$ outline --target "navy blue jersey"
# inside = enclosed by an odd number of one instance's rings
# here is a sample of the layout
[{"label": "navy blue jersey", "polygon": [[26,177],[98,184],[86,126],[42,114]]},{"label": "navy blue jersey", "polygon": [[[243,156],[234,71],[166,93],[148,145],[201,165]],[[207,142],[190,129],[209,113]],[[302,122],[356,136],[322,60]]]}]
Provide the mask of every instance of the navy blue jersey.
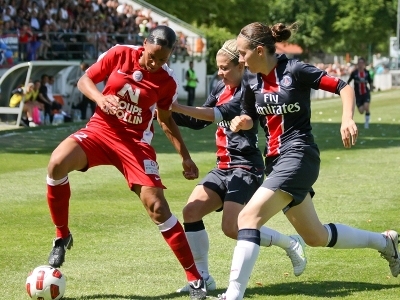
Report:
[{"label": "navy blue jersey", "polygon": [[[234,89],[230,89],[224,85],[223,81],[219,81],[212,91],[203,105],[203,107],[217,107],[223,116],[223,120],[217,124],[216,136],[217,156],[217,168],[224,169],[235,167],[241,167],[249,169],[254,167],[258,169],[264,169],[264,164],[262,156],[258,146],[257,130],[258,125],[255,121],[254,127],[249,130],[235,133],[230,130],[230,121],[235,117],[239,115],[241,111],[240,102],[242,94],[241,86]],[[194,129],[201,129],[213,123],[214,122],[204,121],[181,114],[173,113],[172,116],[178,126],[188,127]]]},{"label": "navy blue jersey", "polygon": [[310,123],[311,113],[311,102],[310,97],[311,89],[321,89],[339,94],[341,89],[347,84],[341,80],[330,76],[323,71],[310,64],[306,64],[294,59],[289,59],[284,55],[277,55],[278,61],[274,69],[267,75],[259,73],[255,74],[246,70],[243,80],[244,95],[243,100],[243,109],[242,113],[250,116],[254,120],[259,114],[261,117],[261,123],[264,128],[266,140],[265,156],[277,156],[290,147],[296,141],[309,143],[313,143],[312,128]]},{"label": "navy blue jersey", "polygon": [[[372,85],[372,79],[368,70],[364,69],[362,72],[357,69],[352,72],[351,73],[347,83],[350,83],[353,79],[354,81],[354,88],[356,96],[360,96],[362,95],[369,94],[370,89],[369,89]],[[369,86],[369,88],[367,85],[368,82]]]}]

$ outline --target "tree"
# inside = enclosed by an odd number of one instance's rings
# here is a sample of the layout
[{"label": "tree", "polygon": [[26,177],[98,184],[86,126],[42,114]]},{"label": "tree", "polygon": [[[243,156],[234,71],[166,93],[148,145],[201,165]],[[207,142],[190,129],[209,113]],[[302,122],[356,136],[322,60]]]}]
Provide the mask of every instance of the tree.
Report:
[{"label": "tree", "polygon": [[[397,0],[282,0],[233,0],[195,1],[183,0],[177,1],[149,0],[148,2],[189,23],[201,28],[206,34],[209,41],[211,60],[215,60],[214,49],[223,41],[218,38],[218,28],[224,38],[236,36],[242,27],[249,23],[257,21],[272,25],[279,22],[287,24],[298,22],[300,26],[298,32],[292,36],[291,42],[298,44],[304,49],[306,55],[317,53],[342,54],[349,52],[354,55],[369,56],[373,50],[379,51],[384,54],[388,53],[389,45],[389,37],[396,35],[397,11]],[[210,68],[213,63],[209,63]]]}]

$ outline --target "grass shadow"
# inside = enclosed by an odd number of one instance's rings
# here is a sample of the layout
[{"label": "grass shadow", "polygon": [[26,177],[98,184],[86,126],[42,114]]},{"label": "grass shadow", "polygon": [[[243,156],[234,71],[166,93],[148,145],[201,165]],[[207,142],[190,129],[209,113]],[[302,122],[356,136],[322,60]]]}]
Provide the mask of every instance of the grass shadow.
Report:
[{"label": "grass shadow", "polygon": [[[280,296],[296,296],[328,298],[340,298],[352,296],[360,292],[387,290],[400,287],[399,285],[391,284],[382,284],[362,282],[352,281],[310,281],[306,282],[296,282],[272,284],[267,286],[263,286],[252,288],[248,288],[245,295],[246,299],[256,297],[260,298],[260,295],[267,297]],[[173,293],[164,295],[150,296],[127,295],[107,294],[96,294],[78,297],[64,297],[63,300],[79,300],[112,299],[148,300],[159,300],[179,298],[185,297],[185,295],[178,293]],[[222,289],[217,289],[217,290],[210,292],[210,299],[217,299],[217,295],[227,291]]]},{"label": "grass shadow", "polygon": [[184,297],[184,295],[180,293],[170,293],[172,294],[167,294],[155,296],[148,296],[128,295],[106,294],[96,294],[78,297],[64,297],[61,299],[66,300],[80,300],[111,299],[120,299],[141,300],[160,300],[169,299],[180,298]]},{"label": "grass shadow", "polygon": [[[328,298],[341,298],[355,295],[359,292],[378,291],[392,289],[394,288],[399,289],[400,285],[390,284],[382,284],[362,282],[352,281],[308,281],[306,282],[300,282],[280,283],[246,289],[245,298],[248,299],[254,296],[260,297],[260,295],[267,297],[290,296],[296,296]],[[215,296],[223,293],[227,290],[218,289],[208,294]]]}]

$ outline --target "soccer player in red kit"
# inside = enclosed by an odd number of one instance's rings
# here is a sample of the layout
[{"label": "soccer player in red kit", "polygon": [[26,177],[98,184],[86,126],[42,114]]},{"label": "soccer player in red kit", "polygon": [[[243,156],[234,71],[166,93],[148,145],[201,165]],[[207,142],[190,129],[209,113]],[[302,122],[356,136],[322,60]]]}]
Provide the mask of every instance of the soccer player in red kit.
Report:
[{"label": "soccer player in red kit", "polygon": [[260,249],[260,228],[279,212],[283,210],[288,220],[308,245],[314,247],[327,247],[338,249],[370,248],[378,251],[388,261],[392,276],[397,277],[400,272],[400,260],[398,248],[398,233],[392,229],[381,233],[362,230],[338,223],[322,224],[315,210],[312,200],[314,193],[312,186],[318,177],[320,164],[319,148],[314,141],[311,125],[311,106],[310,95],[311,89],[320,89],[341,95],[343,111],[340,131],[344,147],[349,148],[356,143],[358,129],[353,119],[355,102],[354,90],[342,80],[329,76],[323,71],[309,64],[303,63],[295,59],[289,59],[284,55],[276,55],[275,43],[287,41],[296,25],[287,26],[281,23],[270,26],[257,22],[243,27],[237,38],[237,46],[241,60],[248,66],[248,71],[244,74],[243,81],[244,96],[241,115],[232,119],[230,129],[234,132],[241,132],[251,127],[262,118],[266,137],[265,154],[266,179],[239,214],[237,242],[233,255],[228,290],[219,298],[226,300],[242,300]]},{"label": "soccer player in red kit", "polygon": [[[153,126],[152,121],[157,107],[157,118],[161,127],[182,158],[183,174],[189,181],[198,177],[198,170],[190,156],[177,127],[172,118],[170,109],[173,101],[177,98],[177,81],[167,63],[176,42],[175,32],[169,27],[160,25],[151,30],[142,47],[136,46],[116,45],[100,56],[97,62],[93,64],[79,80],[77,86],[82,93],[97,104],[95,113],[84,128],[70,135],[52,153],[48,167],[47,184],[47,198],[52,220],[56,227],[56,236],[49,258],[49,265],[58,268],[64,263],[66,250],[71,248],[73,241],[68,225],[68,212],[70,193],[68,173],[75,170],[83,172],[98,165],[114,165],[124,176],[130,189],[138,195],[153,222],[157,225],[161,233],[183,267],[190,286],[190,299],[206,299],[206,289],[204,281],[196,268],[191,251],[181,224],[171,212],[163,192],[164,186],[161,181],[155,152],[150,144],[153,136]],[[97,90],[96,84],[108,78],[102,93]]]}]

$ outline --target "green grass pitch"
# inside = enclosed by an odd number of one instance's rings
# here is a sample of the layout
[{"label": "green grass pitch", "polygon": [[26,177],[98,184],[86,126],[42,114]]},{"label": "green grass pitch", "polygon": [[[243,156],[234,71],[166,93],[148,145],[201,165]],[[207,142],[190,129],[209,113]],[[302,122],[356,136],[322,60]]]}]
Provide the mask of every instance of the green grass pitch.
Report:
[{"label": "green grass pitch", "polygon": [[[61,269],[68,279],[65,300],[188,299],[187,295],[176,294],[175,290],[185,284],[184,273],[156,227],[150,220],[136,195],[129,190],[122,175],[112,167],[96,167],[83,174],[75,171],[70,174],[72,193],[70,204],[70,227],[74,237],[74,248],[67,252],[66,261]],[[355,226],[362,229],[380,232],[390,228],[400,230],[399,213],[400,175],[400,90],[372,93],[370,130],[363,129],[363,117],[356,112],[355,117],[360,132],[356,147],[344,150],[340,139],[341,103],[339,98],[312,101],[312,119],[313,131],[321,151],[322,164],[319,178],[314,187],[316,194],[314,202],[322,223],[336,222]],[[0,131],[0,299],[15,300],[29,299],[25,290],[25,280],[29,271],[39,265],[46,264],[54,233],[46,202],[46,168],[51,152],[61,140],[84,125],[75,123],[71,125]],[[400,278],[392,278],[386,261],[374,250],[337,250],[307,247],[308,266],[302,276],[294,277],[289,259],[281,248],[262,248],[246,293],[246,299],[289,299],[293,300],[328,299],[400,299]],[[168,188],[165,192],[173,213],[182,221],[181,210],[197,181],[186,181],[181,175],[181,161],[156,123],[156,132],[153,144],[157,151],[163,182]],[[209,293],[214,296],[225,291],[228,282],[232,253],[236,242],[225,237],[220,229],[221,213],[215,213],[203,218],[210,237],[210,270],[217,282],[217,291]],[[199,131],[182,128],[182,134],[203,177],[215,164],[214,125]],[[294,230],[282,214],[275,216],[267,225],[286,234],[293,234]],[[260,134],[260,147],[264,147],[264,138]]]}]

